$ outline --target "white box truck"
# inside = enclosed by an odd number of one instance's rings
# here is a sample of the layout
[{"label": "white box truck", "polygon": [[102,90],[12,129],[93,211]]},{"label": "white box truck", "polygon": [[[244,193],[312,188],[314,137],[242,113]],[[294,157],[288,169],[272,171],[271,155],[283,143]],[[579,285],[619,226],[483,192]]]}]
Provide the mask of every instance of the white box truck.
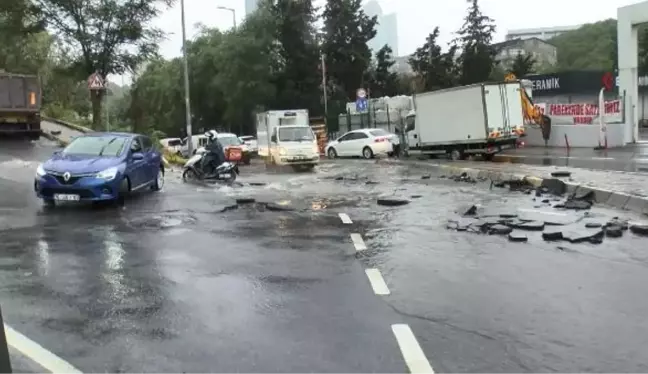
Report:
[{"label": "white box truck", "polygon": [[488,160],[492,159],[493,155],[505,149],[516,147],[518,136],[514,129],[524,125],[523,108],[520,89],[523,89],[519,81],[502,83],[483,83],[418,94],[414,97],[414,111],[407,116],[405,130],[407,138],[408,154],[446,154],[453,160],[463,159],[470,155],[481,155]]},{"label": "white box truck", "polygon": [[310,126],[308,109],[298,110],[278,110],[268,111],[257,114],[257,132],[258,154],[272,164],[281,166],[289,165],[296,169],[312,169],[319,163],[320,155],[317,140]]}]

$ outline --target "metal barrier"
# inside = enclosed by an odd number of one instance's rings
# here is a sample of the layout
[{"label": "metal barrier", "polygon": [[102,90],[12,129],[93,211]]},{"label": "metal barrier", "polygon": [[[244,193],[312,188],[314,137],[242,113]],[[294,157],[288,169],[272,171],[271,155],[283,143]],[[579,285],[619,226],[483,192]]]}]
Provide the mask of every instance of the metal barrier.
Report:
[{"label": "metal barrier", "polygon": [[8,345],[4,329],[4,326],[1,309],[0,310],[0,373],[12,373],[11,363],[9,354]]}]

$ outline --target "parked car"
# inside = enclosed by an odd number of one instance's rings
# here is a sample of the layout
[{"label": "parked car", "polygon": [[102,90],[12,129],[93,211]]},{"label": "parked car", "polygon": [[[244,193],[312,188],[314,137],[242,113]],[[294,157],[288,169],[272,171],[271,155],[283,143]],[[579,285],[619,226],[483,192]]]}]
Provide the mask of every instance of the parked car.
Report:
[{"label": "parked car", "polygon": [[362,157],[369,160],[377,155],[389,155],[393,150],[393,146],[391,142],[391,134],[381,129],[361,129],[348,132],[327,144],[325,151],[328,157],[332,159],[338,157]]},{"label": "parked car", "polygon": [[238,138],[250,148],[250,152],[254,155],[254,154],[258,154],[258,143],[256,137],[251,135],[247,135],[249,136],[241,136]]},{"label": "parked car", "polygon": [[75,138],[70,144],[61,151],[56,152],[46,161],[37,167],[34,185],[36,196],[42,199],[47,206],[52,206],[61,201],[108,201],[123,202],[125,197],[133,192],[146,189],[157,191],[161,190],[164,184],[164,167],[161,154],[153,146],[151,139],[143,135],[128,133],[90,133]]}]

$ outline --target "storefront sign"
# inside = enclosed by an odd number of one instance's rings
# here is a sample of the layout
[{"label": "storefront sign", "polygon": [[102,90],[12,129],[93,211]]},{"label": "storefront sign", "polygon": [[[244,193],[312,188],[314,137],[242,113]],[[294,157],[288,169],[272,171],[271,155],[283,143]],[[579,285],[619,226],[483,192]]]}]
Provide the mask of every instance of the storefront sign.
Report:
[{"label": "storefront sign", "polygon": [[[592,124],[594,119],[599,116],[599,108],[597,104],[589,104],[581,103],[573,104],[545,104],[548,109],[547,115],[551,117],[555,117],[560,123],[565,122],[569,122],[570,119],[573,124]],[[622,120],[621,105],[621,100],[605,101],[604,118],[606,123],[620,121]]]},{"label": "storefront sign", "polygon": [[530,79],[532,86],[533,91],[543,91],[556,90],[560,90],[560,77],[546,77],[548,78],[539,79],[533,80],[535,79]]}]

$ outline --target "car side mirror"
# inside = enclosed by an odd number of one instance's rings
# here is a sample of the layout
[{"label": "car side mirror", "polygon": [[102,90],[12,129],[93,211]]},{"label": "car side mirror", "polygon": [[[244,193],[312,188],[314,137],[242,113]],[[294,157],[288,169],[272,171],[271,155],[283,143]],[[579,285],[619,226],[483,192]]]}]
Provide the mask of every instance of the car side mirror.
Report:
[{"label": "car side mirror", "polygon": [[277,137],[276,135],[272,135],[271,138],[271,142],[276,143],[277,141]]},{"label": "car side mirror", "polygon": [[132,160],[137,161],[145,159],[143,153],[139,152],[134,152],[132,155]]}]

